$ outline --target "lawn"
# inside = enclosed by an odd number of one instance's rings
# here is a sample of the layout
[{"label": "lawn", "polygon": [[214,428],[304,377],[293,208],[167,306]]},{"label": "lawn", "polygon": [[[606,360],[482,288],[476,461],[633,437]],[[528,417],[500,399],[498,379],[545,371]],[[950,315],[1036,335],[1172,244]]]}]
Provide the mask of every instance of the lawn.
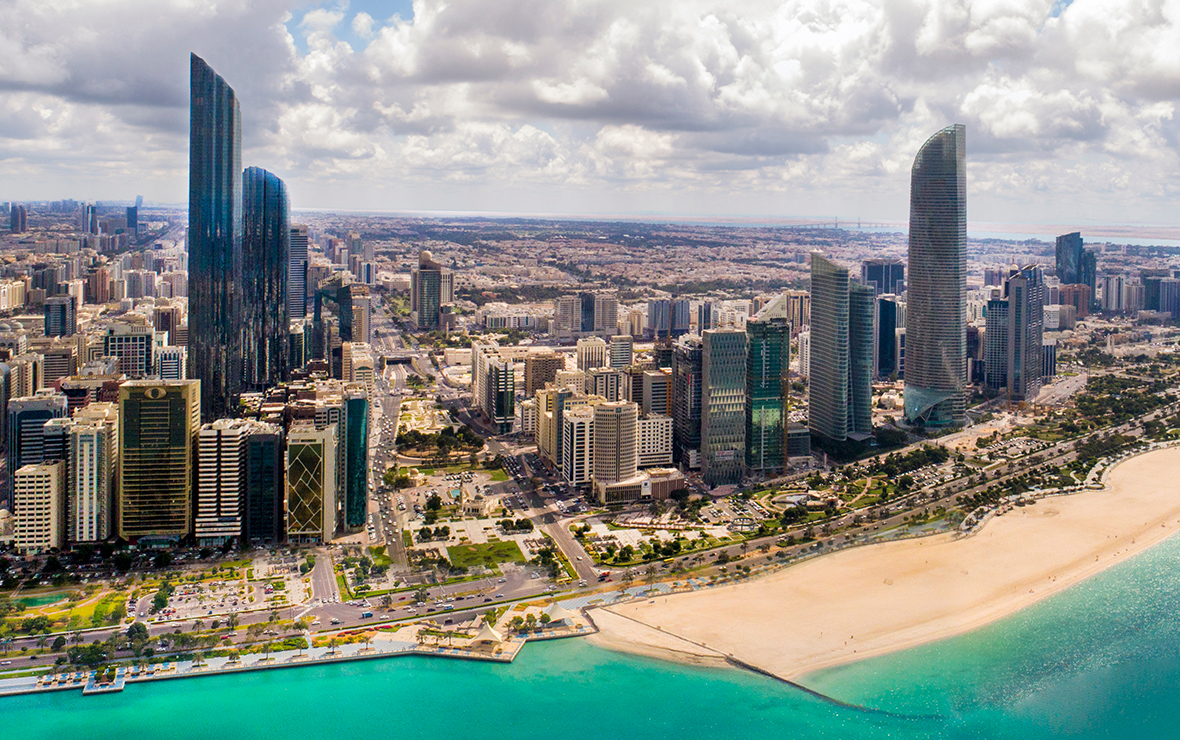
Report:
[{"label": "lawn", "polygon": [[454,566],[461,567],[485,566],[490,568],[502,562],[525,563],[525,558],[516,541],[506,541],[482,544],[452,546],[447,548],[449,558]]},{"label": "lawn", "polygon": [[369,555],[375,565],[383,565],[387,567],[392,564],[392,559],[387,555],[385,546],[373,546],[368,548]]}]

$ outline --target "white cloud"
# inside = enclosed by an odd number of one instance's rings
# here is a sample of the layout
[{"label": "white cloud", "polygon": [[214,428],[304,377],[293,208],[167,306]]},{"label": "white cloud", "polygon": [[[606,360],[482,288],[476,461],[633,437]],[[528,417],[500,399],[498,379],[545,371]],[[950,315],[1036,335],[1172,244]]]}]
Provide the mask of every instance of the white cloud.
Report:
[{"label": "white cloud", "polygon": [[[684,203],[707,203],[714,211],[749,212],[751,202],[772,210],[785,194],[829,212],[878,203],[876,217],[904,217],[909,163],[925,137],[950,122],[967,123],[973,218],[1008,219],[1013,208],[1061,219],[1080,216],[1085,192],[1072,190],[1080,177],[1109,219],[1174,220],[1167,196],[1180,190],[1180,129],[1174,112],[1180,92],[1180,3],[1176,0],[1075,0],[1053,18],[1053,0],[493,0],[416,0],[412,18],[377,19],[335,1],[311,7],[295,0],[221,0],[110,0],[101,4],[40,0],[10,0],[6,14],[28,22],[0,24],[0,166],[22,175],[0,197],[112,197],[157,187],[160,199],[183,199],[185,191],[188,50],[201,54],[234,86],[243,105],[245,160],[302,183],[297,205],[394,207],[387,201],[366,204],[369,183],[401,182],[440,208],[463,208],[453,184],[493,190],[507,182],[542,193],[577,184],[581,209],[609,208],[621,191],[635,193],[631,206],[642,211],[647,193],[684,191]],[[1100,217],[1086,199],[1085,217]]]}]

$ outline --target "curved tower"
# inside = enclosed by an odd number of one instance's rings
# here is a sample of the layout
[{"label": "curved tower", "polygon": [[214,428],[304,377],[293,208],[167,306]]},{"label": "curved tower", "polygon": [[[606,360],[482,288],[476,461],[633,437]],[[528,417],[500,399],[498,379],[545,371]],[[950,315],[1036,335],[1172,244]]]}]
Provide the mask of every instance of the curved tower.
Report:
[{"label": "curved tower", "polygon": [[925,143],[916,156],[911,173],[911,204],[909,237],[905,377],[905,412],[908,420],[936,427],[964,422],[965,409],[966,366],[965,305],[966,279],[966,235],[965,126],[957,123],[938,132]]},{"label": "curved tower", "polygon": [[283,180],[259,167],[249,167],[243,173],[242,295],[242,352],[244,364],[243,386],[250,390],[261,390],[288,379],[288,282],[291,233],[289,221],[289,200]]},{"label": "curved tower", "polygon": [[193,54],[191,58],[190,89],[190,171],[188,243],[189,263],[189,325],[188,358],[191,377],[201,381],[201,412],[206,422],[229,415],[239,391],[242,375],[240,308],[241,250],[241,126],[239,105],[233,89],[200,58]]}]

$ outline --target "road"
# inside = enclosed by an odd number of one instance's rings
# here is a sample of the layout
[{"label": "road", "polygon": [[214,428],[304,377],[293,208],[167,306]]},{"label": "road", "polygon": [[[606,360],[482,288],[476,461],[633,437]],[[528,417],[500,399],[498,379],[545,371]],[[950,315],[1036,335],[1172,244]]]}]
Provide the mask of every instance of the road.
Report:
[{"label": "road", "polygon": [[317,602],[322,600],[334,601],[339,598],[338,585],[334,571],[332,558],[329,552],[319,549],[316,553],[316,561],[311,573],[312,599]]}]

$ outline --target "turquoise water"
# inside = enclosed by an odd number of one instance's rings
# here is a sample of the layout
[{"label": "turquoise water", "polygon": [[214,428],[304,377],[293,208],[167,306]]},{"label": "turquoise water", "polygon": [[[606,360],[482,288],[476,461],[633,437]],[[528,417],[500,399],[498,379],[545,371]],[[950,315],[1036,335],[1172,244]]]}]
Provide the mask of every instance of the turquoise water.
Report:
[{"label": "turquoise water", "polygon": [[57,593],[32,596],[28,595],[18,595],[15,600],[20,602],[27,608],[34,608],[62,601],[69,597],[69,592],[57,592]]},{"label": "turquoise water", "polygon": [[1180,737],[1180,539],[1174,539],[1022,613],[966,636],[812,675],[805,683],[840,699],[868,705],[878,711],[865,711],[831,704],[769,679],[737,670],[695,669],[615,654],[578,639],[529,646],[511,666],[424,658],[413,658],[208,677],[131,686],[121,695],[84,698],[74,692],[0,700],[0,728],[20,728],[19,737],[89,737],[97,727],[107,736],[130,734],[160,738],[359,738],[391,733],[470,739],[592,735],[608,738],[775,738],[1070,738]]}]

